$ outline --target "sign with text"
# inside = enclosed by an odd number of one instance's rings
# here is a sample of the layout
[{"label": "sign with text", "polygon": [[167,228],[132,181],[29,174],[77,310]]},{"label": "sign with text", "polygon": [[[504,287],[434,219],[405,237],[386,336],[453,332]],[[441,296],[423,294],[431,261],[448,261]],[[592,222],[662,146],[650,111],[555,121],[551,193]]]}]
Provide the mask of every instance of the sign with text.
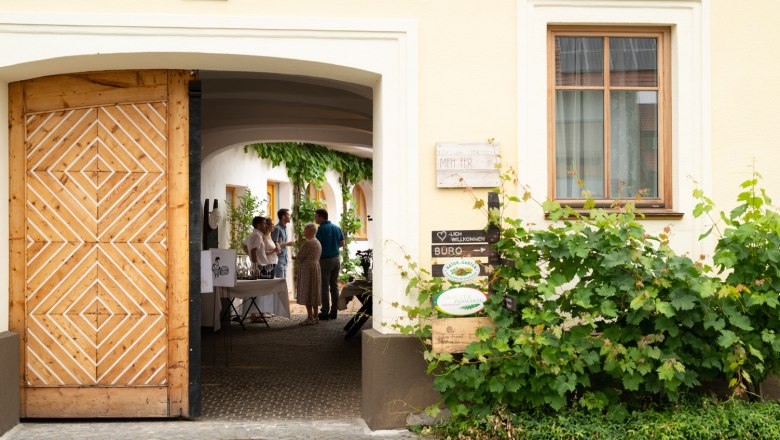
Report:
[{"label": "sign with text", "polygon": [[455,257],[489,257],[497,255],[496,251],[488,244],[469,244],[459,245],[448,244],[444,245],[432,245],[432,257],[442,258]]},{"label": "sign with text", "polygon": [[437,244],[454,243],[458,244],[475,243],[484,243],[490,241],[488,238],[487,232],[483,230],[453,230],[449,231],[432,231],[432,243]]},{"label": "sign with text", "polygon": [[[445,265],[443,264],[431,264],[431,276],[436,277],[445,277],[444,269]],[[488,276],[493,269],[489,264],[481,263],[477,263],[479,268],[478,276]],[[460,279],[458,282],[462,282]]]},{"label": "sign with text", "polygon": [[499,171],[497,167],[499,163],[499,143],[463,143],[441,142],[436,144],[437,187],[442,188],[463,187],[486,188],[497,188],[500,184]]}]

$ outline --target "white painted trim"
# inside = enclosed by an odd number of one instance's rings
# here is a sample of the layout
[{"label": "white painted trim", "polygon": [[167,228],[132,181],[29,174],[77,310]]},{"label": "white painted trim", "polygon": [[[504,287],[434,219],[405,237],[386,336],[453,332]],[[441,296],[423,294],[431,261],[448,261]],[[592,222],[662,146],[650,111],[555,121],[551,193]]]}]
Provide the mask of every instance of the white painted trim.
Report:
[{"label": "white painted trim", "polygon": [[[691,177],[699,181],[706,193],[712,188],[711,132],[710,111],[709,0],[628,1],[624,0],[521,0],[517,9],[518,23],[518,171],[522,182],[529,184],[537,196],[546,197],[548,166],[539,166],[547,163],[547,43],[546,38],[548,25],[647,25],[670,26],[672,31],[672,161],[673,209],[685,213],[683,220],[674,222],[672,244],[678,251],[696,253],[705,248],[705,244],[698,241],[698,236],[703,229],[703,221],[692,218],[693,201]],[[543,214],[537,209],[521,206],[519,214],[521,218],[540,224],[544,223]],[[669,221],[646,221],[649,228],[660,228],[670,223]]]},{"label": "white painted trim", "polygon": [[[8,142],[9,136],[8,123],[1,123],[0,128],[0,170],[6,170],[0,178],[0,212],[4,213],[6,221],[0,221],[0,266],[4,275],[0,275],[0,333],[9,329],[9,278],[8,274],[10,251],[9,232],[9,180],[8,171],[10,164]],[[0,117],[4,121],[8,121],[9,107],[8,83],[0,80]]]},{"label": "white painted trim", "polygon": [[[375,159],[373,231],[376,235],[374,327],[381,332],[390,332],[381,322],[393,322],[400,312],[390,305],[394,302],[407,303],[401,276],[382,246],[386,239],[401,244],[412,255],[418,255],[418,222],[400,222],[396,220],[401,213],[407,218],[419,218],[418,157],[418,60],[417,22],[413,20],[327,19],[224,16],[4,13],[0,21],[0,47],[5,48],[0,63],[0,83],[56,74],[94,70],[157,68],[250,71],[305,75],[348,81],[374,88],[374,137]],[[0,193],[7,192],[8,168],[8,133],[0,138],[0,163],[5,171],[0,177]],[[8,278],[0,275],[0,331],[7,328]],[[6,221],[0,225],[0,260],[8,258],[8,233]],[[7,96],[0,108],[0,119],[7,120]],[[8,212],[8,199],[7,195],[0,200],[0,211]]]}]

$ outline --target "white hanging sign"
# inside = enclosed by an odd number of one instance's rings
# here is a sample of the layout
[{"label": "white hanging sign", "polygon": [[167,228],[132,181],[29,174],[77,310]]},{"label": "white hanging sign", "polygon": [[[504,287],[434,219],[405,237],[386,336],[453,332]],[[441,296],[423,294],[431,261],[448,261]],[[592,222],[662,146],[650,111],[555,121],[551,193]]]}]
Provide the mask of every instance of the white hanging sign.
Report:
[{"label": "white hanging sign", "polygon": [[479,276],[480,272],[480,265],[474,260],[466,258],[458,258],[450,261],[443,265],[442,272],[444,277],[449,280],[455,282],[464,282],[472,280]]},{"label": "white hanging sign", "polygon": [[437,187],[441,188],[456,187],[495,188],[500,185],[499,168],[498,170],[500,145],[496,143],[465,143],[441,142],[436,144]]},{"label": "white hanging sign", "polygon": [[441,292],[435,296],[433,302],[436,309],[443,313],[454,316],[464,316],[473,314],[481,311],[484,307],[484,303],[488,298],[487,294],[474,288],[464,287],[458,287]]}]

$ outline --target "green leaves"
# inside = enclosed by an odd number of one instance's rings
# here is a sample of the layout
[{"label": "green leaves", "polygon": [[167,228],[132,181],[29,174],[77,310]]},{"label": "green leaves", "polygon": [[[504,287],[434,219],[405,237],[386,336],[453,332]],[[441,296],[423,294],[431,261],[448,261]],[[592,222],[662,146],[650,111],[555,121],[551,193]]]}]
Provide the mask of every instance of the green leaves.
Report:
[{"label": "green leaves", "polygon": [[609,317],[618,317],[618,312],[617,305],[612,301],[608,300],[601,303],[601,311],[604,316]]},{"label": "green leaves", "polygon": [[[626,418],[631,410],[664,400],[674,401],[687,392],[695,392],[700,383],[731,378],[736,391],[744,390],[748,382],[760,383],[769,372],[780,371],[780,216],[772,210],[765,192],[756,188],[757,177],[745,183],[738,208],[720,216],[723,230],[713,221],[712,230],[722,233],[713,256],[714,274],[707,256],[676,255],[668,244],[670,228],[657,235],[647,231],[629,207],[623,212],[592,209],[586,217],[551,200],[541,204],[552,223],[535,230],[524,220],[504,217],[502,209],[489,212],[490,220],[501,226],[501,237],[495,246],[502,258],[513,262],[496,268],[489,281],[493,292],[484,312],[496,325],[476,331],[478,338],[462,356],[430,356],[428,369],[436,374],[434,384],[454,413],[480,418],[499,405],[515,412],[543,408],[561,411],[571,402],[616,421]],[[427,302],[433,294],[444,287],[442,279],[432,280],[411,262],[403,268],[411,294],[416,290],[421,306],[410,310],[409,317],[427,320],[435,313]],[[694,215],[713,219],[714,203],[697,188]],[[533,200],[527,192],[522,196],[501,194],[505,201]],[[517,312],[504,308],[504,298],[516,300]],[[418,335],[427,339],[430,325],[419,325]],[[484,208],[478,199],[476,208]]]},{"label": "green leaves", "polygon": [[736,342],[740,339],[733,331],[729,330],[721,330],[721,333],[717,340],[717,342],[721,347],[728,348],[732,346]]}]

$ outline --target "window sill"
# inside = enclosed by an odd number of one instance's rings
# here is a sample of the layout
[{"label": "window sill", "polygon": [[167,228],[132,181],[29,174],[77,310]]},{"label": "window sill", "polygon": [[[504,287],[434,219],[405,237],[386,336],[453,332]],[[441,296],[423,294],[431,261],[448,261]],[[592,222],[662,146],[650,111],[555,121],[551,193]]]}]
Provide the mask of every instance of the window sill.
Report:
[{"label": "window sill", "polygon": [[[643,216],[637,214],[637,219],[642,220],[680,220],[684,217],[684,213],[667,209],[649,208],[648,209],[636,208]],[[587,217],[589,210],[580,208],[572,208],[578,213]],[[549,220],[549,213],[545,213],[545,219]],[[609,212],[616,212],[616,210],[608,209],[604,209]],[[573,219],[576,217],[570,216],[563,218],[567,219]]]}]

